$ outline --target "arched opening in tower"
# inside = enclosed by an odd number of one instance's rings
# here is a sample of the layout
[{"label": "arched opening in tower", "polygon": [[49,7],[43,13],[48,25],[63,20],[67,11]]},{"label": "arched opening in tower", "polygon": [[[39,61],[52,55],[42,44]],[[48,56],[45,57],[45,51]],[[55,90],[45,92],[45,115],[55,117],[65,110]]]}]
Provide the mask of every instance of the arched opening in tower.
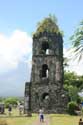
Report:
[{"label": "arched opening in tower", "polygon": [[49,93],[45,92],[47,93],[43,93],[42,97],[42,101],[50,99],[49,98]]},{"label": "arched opening in tower", "polygon": [[43,64],[42,67],[42,79],[43,77],[48,78],[48,65],[47,64]]},{"label": "arched opening in tower", "polygon": [[49,46],[48,42],[43,42],[42,45],[42,50],[43,50],[45,54],[49,54]]}]

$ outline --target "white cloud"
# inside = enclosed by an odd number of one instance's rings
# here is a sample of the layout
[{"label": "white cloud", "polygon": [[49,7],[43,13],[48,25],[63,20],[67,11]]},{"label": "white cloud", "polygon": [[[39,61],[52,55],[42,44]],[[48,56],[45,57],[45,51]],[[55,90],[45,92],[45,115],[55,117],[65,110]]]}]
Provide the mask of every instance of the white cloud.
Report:
[{"label": "white cloud", "polygon": [[[11,35],[12,36],[8,37],[4,34],[0,33],[0,73],[3,72],[11,70],[17,68],[18,64],[22,61],[23,63],[23,61],[29,65],[31,68],[31,58],[32,42],[32,38],[25,32],[19,30],[15,30]],[[76,60],[70,60],[69,62],[69,66],[68,70],[73,71],[75,71],[77,74],[82,75],[83,75],[83,62],[82,60],[79,64]],[[70,58],[71,53],[70,53],[68,49],[64,48],[64,53],[65,57]],[[28,56],[26,60],[25,56]]]},{"label": "white cloud", "polygon": [[69,49],[64,48],[64,56],[68,58],[69,60],[68,65],[69,63],[69,67],[66,69],[69,70],[72,72],[73,71],[77,73],[79,75],[83,75],[83,58],[79,63],[75,58],[73,59],[70,58],[73,57],[73,53],[70,51],[69,50]]},{"label": "white cloud", "polygon": [[24,56],[29,56],[30,59],[30,56],[29,55],[31,54],[32,46],[32,38],[25,32],[19,30],[15,30],[10,37],[5,36],[4,34],[0,34],[0,72],[9,71],[11,69],[15,69],[18,65],[20,61],[24,61],[24,59],[25,61]]}]

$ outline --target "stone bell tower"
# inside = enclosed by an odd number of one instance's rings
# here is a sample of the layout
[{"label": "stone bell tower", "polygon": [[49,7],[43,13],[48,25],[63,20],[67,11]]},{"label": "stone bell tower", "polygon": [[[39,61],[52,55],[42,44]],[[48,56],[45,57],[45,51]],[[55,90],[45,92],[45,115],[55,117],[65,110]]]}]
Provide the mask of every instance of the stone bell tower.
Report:
[{"label": "stone bell tower", "polygon": [[[39,26],[36,32],[33,36],[33,44],[32,66],[31,79],[30,84],[27,83],[25,87],[25,99],[28,92],[29,93],[30,95],[30,105],[31,109],[33,112],[37,112],[41,106],[42,107],[43,107],[45,112],[50,113],[62,113],[65,111],[67,103],[67,98],[63,89],[63,78],[64,80],[63,73],[63,41],[61,33],[60,33],[57,25],[56,24],[51,27],[52,24],[51,25],[50,23],[55,23],[49,18],[46,18],[43,23]],[[45,26],[43,27],[44,24],[47,19],[48,21],[45,28]],[[28,86],[31,86],[31,91],[29,92],[27,91],[29,91]],[[47,30],[47,27],[50,29]],[[40,30],[42,27],[42,31]],[[49,27],[49,23],[50,24],[50,27]],[[52,33],[52,29],[53,31]],[[27,105],[27,102],[26,103]]]}]

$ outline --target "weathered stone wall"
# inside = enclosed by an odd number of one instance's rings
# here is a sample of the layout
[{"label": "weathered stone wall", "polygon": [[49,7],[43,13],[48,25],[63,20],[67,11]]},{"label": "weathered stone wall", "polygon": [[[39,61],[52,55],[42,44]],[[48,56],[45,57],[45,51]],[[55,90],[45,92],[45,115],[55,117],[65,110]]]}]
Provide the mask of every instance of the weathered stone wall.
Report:
[{"label": "weathered stone wall", "polygon": [[[62,36],[59,34],[53,34],[41,33],[43,34],[39,34],[39,36],[33,38],[33,49],[32,64],[31,81],[31,107],[33,112],[38,112],[39,108],[42,107],[44,108],[45,112],[52,113],[62,113],[65,111],[67,103],[67,98],[66,94],[63,89],[63,81],[64,77],[63,70],[63,43]],[[42,75],[42,71],[45,75],[45,76]],[[48,71],[48,73],[46,76],[46,71]],[[46,53],[46,50],[48,50],[48,53]]]},{"label": "weathered stone wall", "polygon": [[[46,85],[44,84],[42,85],[36,85],[32,87],[32,96],[33,94],[32,98],[31,103],[32,101],[31,105],[32,103],[32,108],[33,112],[38,112],[39,108],[42,107],[43,107],[45,112],[48,113],[63,113],[66,109],[66,105],[65,103],[67,102],[67,98],[64,91],[60,89],[58,85],[52,85],[54,84],[50,85]],[[49,98],[48,96],[48,99],[41,99],[43,98],[43,94],[46,94],[44,93],[48,94]]]},{"label": "weathered stone wall", "polygon": [[48,42],[49,46],[50,53],[48,54],[52,55],[56,55],[60,57],[62,57],[63,49],[63,43],[62,36],[59,34],[45,34],[43,33],[37,37],[33,37],[33,42],[34,40],[33,45],[33,55],[40,55],[40,51],[42,47],[42,43],[44,42]]}]

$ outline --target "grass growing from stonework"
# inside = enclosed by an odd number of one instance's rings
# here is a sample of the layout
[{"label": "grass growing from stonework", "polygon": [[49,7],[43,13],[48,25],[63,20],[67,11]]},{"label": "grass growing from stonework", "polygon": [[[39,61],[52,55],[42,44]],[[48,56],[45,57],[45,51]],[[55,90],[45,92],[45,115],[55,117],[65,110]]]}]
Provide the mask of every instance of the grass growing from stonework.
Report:
[{"label": "grass growing from stonework", "polygon": [[63,114],[59,115],[61,114],[53,114],[51,115],[50,116],[50,125],[78,125],[79,119],[82,117],[80,116],[72,116]]}]

